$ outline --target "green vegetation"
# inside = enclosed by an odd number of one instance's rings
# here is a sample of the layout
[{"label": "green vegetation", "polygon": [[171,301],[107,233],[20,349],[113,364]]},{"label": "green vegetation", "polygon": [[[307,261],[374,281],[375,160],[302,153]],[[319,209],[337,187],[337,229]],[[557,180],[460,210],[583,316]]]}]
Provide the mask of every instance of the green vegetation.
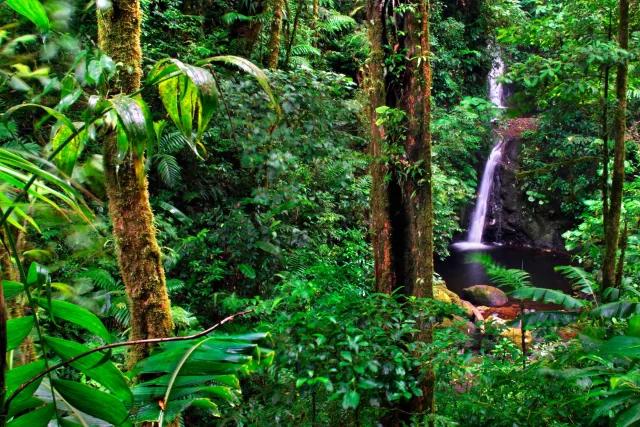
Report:
[{"label": "green vegetation", "polygon": [[[258,0],[7,0],[0,4],[0,358],[0,426],[434,426],[640,426],[640,6],[630,0],[408,0],[404,1]],[[484,240],[469,253],[454,244],[464,241],[486,160],[493,147],[501,147],[484,217]],[[479,284],[485,298],[463,289]],[[509,302],[492,308],[492,294]],[[541,272],[547,259],[553,259],[549,272]]]}]

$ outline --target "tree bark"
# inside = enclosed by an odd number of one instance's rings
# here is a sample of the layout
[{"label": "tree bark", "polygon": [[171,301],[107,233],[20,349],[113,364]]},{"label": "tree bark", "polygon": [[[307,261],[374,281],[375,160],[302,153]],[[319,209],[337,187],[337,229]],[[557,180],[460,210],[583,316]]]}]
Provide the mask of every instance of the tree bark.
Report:
[{"label": "tree bark", "polygon": [[290,32],[286,48],[284,67],[286,70],[289,66],[290,58],[298,27],[300,18],[301,18],[303,6],[304,4],[304,0],[298,0],[297,8],[295,14],[293,25]]},{"label": "tree bark", "polygon": [[[146,179],[143,170],[143,159],[130,152],[122,162],[118,161],[115,131],[105,138],[103,149],[107,192],[114,236],[118,250],[118,260],[121,274],[130,301],[131,321],[131,340],[166,337],[172,334],[173,326],[160,249],[157,243]],[[112,0],[112,7],[105,11],[98,11],[98,40],[100,48],[122,66],[111,88],[111,94],[131,93],[139,89],[142,75],[141,67],[142,55],[140,43],[140,30],[141,12],[138,0]],[[130,367],[148,354],[149,348],[138,345],[130,351],[127,362]]]},{"label": "tree bark", "polygon": [[279,57],[282,27],[283,18],[284,0],[274,0],[273,5],[273,19],[271,25],[270,37],[268,45],[268,56],[267,67],[273,70],[277,69]]},{"label": "tree bark", "polygon": [[[429,5],[427,0],[407,0],[414,10],[397,16],[385,6],[384,0],[370,0],[368,6],[368,20],[371,55],[367,65],[367,89],[369,96],[369,114],[371,137],[370,149],[372,160],[371,226],[377,291],[389,293],[399,287],[403,295],[423,298],[432,296],[434,266],[433,261],[433,215],[430,118],[431,79],[429,25]],[[419,374],[422,378],[422,396],[413,398],[406,409],[414,415],[427,415],[433,410],[433,372],[430,366],[424,366]],[[384,129],[375,110],[382,105],[404,111],[405,118],[399,138],[397,129]],[[400,75],[385,74],[383,67],[385,56],[392,49],[403,54],[405,69]],[[420,325],[423,331],[418,338],[426,342],[431,341],[431,326],[426,323]],[[397,38],[391,41],[387,34],[388,24],[392,19],[399,29]],[[389,154],[385,154],[385,147],[391,143],[399,146]],[[393,132],[395,141],[388,140]],[[402,154],[395,154],[399,149]]]},{"label": "tree bark", "polygon": [[[624,167],[625,153],[626,120],[627,98],[628,62],[625,58],[617,67],[616,86],[617,105],[613,125],[615,142],[614,147],[614,161],[612,175],[612,183],[610,192],[609,209],[607,216],[608,223],[606,229],[605,252],[603,262],[603,288],[615,286],[616,256],[619,241],[621,212],[625,174]],[[629,28],[629,0],[619,0],[619,28],[618,41],[620,48],[624,50],[628,50]]]}]

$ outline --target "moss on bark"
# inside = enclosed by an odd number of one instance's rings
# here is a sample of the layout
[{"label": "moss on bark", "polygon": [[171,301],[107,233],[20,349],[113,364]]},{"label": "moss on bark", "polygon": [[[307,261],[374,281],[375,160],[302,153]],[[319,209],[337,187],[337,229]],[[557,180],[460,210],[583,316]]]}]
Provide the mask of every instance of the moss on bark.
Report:
[{"label": "moss on bark", "polygon": [[[130,302],[131,320],[131,340],[171,336],[173,329],[170,307],[160,249],[156,237],[146,180],[141,167],[143,160],[130,153],[123,162],[118,161],[115,132],[106,137],[103,147],[107,193],[109,201],[109,213],[112,221],[114,237],[117,245],[119,266]],[[138,0],[112,0],[112,9],[98,12],[98,31],[99,47],[120,65],[116,80],[111,87],[111,94],[130,93],[139,89],[142,74],[141,67],[142,56],[140,44],[140,32],[141,12]],[[127,363],[132,366],[148,353],[148,348],[140,346],[131,349]]]}]

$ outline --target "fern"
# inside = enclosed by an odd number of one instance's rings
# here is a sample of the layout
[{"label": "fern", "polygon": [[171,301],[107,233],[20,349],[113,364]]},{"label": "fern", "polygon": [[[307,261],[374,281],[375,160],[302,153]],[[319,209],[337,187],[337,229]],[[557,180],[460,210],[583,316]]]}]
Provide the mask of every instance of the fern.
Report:
[{"label": "fern", "polygon": [[167,154],[158,154],[154,156],[153,161],[156,167],[157,172],[162,182],[169,188],[174,188],[180,180],[181,176],[181,168],[173,155]]},{"label": "fern", "polygon": [[245,15],[238,12],[233,11],[225,14],[221,18],[223,23],[228,26],[238,22],[247,22],[252,20],[252,17],[248,16]]},{"label": "fern", "polygon": [[177,152],[188,146],[188,142],[185,136],[181,133],[177,131],[167,133],[163,133],[160,139],[158,149],[159,153],[165,153],[169,154]]},{"label": "fern", "polygon": [[321,54],[320,50],[308,44],[298,45],[292,47],[291,51],[292,55],[297,56],[304,56],[308,57],[312,56],[319,57]]},{"label": "fern", "polygon": [[556,266],[555,271],[559,272],[565,277],[571,281],[575,289],[583,293],[590,295],[595,299],[595,295],[598,288],[598,285],[590,274],[581,268],[573,266]]},{"label": "fern", "polygon": [[530,287],[532,286],[529,273],[523,270],[517,269],[509,269],[501,266],[494,262],[490,255],[486,254],[475,254],[468,258],[472,262],[480,263],[485,269],[488,276],[496,285],[512,289],[517,289],[521,287]]},{"label": "fern", "polygon": [[80,274],[80,278],[81,277],[90,279],[93,284],[99,288],[109,292],[120,292],[124,291],[123,285],[114,279],[112,275],[107,271],[99,268],[95,268],[86,271]]},{"label": "fern", "polygon": [[324,32],[331,34],[341,31],[347,30],[356,27],[356,21],[352,17],[345,15],[336,14],[332,14],[324,18],[320,25],[320,29]]}]

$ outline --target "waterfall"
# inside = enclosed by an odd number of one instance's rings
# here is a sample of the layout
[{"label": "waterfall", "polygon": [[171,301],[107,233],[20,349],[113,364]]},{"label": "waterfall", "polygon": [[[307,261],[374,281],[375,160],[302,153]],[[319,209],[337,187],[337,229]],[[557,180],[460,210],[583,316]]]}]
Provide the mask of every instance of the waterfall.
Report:
[{"label": "waterfall", "polygon": [[[482,174],[481,181],[474,209],[469,226],[467,240],[456,245],[460,249],[483,248],[482,240],[489,202],[494,182],[495,169],[501,161],[505,144],[504,138],[500,135],[496,135],[494,145],[487,160]],[[488,76],[489,98],[494,105],[501,109],[507,108],[504,102],[504,86],[497,80],[505,73],[505,66],[499,51],[500,50],[490,44],[489,48],[493,55],[492,67]]]}]

